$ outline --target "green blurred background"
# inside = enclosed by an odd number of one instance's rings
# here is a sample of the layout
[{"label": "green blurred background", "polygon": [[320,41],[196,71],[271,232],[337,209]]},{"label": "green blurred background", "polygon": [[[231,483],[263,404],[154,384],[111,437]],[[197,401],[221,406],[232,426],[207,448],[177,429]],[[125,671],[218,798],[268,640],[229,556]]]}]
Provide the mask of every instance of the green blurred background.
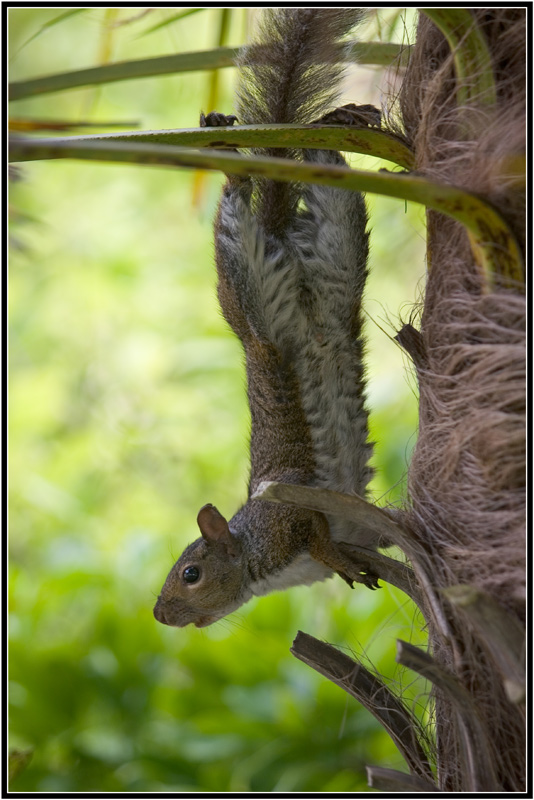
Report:
[{"label": "green blurred background", "polygon": [[[19,181],[11,185],[10,330],[10,748],[33,751],[31,762],[11,783],[13,792],[366,791],[365,763],[404,769],[402,759],[376,721],[351,698],[288,654],[299,628],[365,658],[396,687],[423,718],[426,687],[394,664],[395,637],[423,643],[426,637],[413,607],[403,594],[386,586],[374,594],[360,586],[351,591],[340,579],[252,601],[238,613],[205,630],[167,628],[155,622],[151,610],[165,576],[184,546],[197,536],[195,520],[199,506],[212,501],[229,517],[246,496],[248,415],[240,347],[223,322],[215,300],[211,225],[222,177],[183,171],[64,161],[23,165]],[[422,208],[369,196],[372,232],[371,275],[366,297],[371,435],[376,444],[372,496],[378,503],[402,502],[406,468],[416,435],[417,402],[409,365],[391,337],[416,304],[424,281],[424,214]],[[18,80],[95,64],[218,46],[221,10],[211,8],[168,24],[176,9],[86,9],[69,14],[53,9],[11,8],[9,14],[11,80]],[[138,122],[141,129],[195,127],[201,107],[208,112],[212,74],[199,72],[65,92],[11,104],[13,117]],[[395,78],[360,66],[349,81],[347,101],[380,103],[384,92],[395,93]],[[395,9],[379,9],[369,22],[364,38],[401,39],[413,25]],[[242,44],[251,20],[242,9],[232,11],[226,44]],[[235,70],[222,70],[216,97],[219,110],[231,110]],[[378,162],[354,155],[352,164],[376,170]]]}]

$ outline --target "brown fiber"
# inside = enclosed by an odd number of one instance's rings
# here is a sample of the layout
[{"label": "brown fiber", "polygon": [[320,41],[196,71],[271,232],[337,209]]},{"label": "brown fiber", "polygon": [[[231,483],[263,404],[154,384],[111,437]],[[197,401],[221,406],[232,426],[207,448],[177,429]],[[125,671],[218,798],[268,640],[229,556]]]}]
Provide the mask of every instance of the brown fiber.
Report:
[{"label": "brown fiber", "polygon": [[[454,584],[471,584],[491,594],[516,620],[525,621],[525,304],[522,285],[489,289],[473,259],[466,234],[459,224],[431,211],[428,216],[429,270],[420,330],[425,357],[416,366],[420,392],[419,436],[409,473],[409,504],[403,519],[418,541],[411,555],[415,571],[432,587],[444,619],[429,611],[432,657],[447,667],[470,692],[485,730],[497,776],[495,791],[517,792],[525,789],[525,738],[523,712],[505,696],[502,678],[481,639],[471,632],[465,616],[445,600],[439,590]],[[522,247],[525,239],[525,197],[518,166],[525,150],[525,10],[516,8],[471,9],[487,39],[493,60],[498,100],[497,108],[485,109],[483,99],[468,108],[457,108],[456,82],[450,48],[436,26],[421,13],[414,51],[399,95],[404,132],[416,154],[416,169],[425,176],[484,195],[509,223]],[[462,767],[459,724],[446,697],[436,693],[435,719],[440,790],[470,791],[470,777]]]}]

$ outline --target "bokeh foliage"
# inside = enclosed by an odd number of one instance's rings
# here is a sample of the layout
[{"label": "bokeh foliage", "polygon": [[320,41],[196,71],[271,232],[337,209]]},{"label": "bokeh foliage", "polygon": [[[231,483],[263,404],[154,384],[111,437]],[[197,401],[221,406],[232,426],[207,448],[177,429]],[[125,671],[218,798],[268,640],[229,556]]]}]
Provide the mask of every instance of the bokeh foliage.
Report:
[{"label": "bokeh foliage", "polygon": [[[338,689],[288,655],[291,642],[298,628],[367,656],[382,674],[403,684],[406,701],[419,704],[423,687],[394,664],[395,637],[425,641],[412,606],[401,593],[387,587],[374,594],[359,586],[352,593],[340,579],[260,599],[204,631],[168,629],[154,621],[151,609],[165,575],[184,545],[196,537],[195,518],[199,507],[210,500],[229,516],[245,496],[248,421],[240,347],[223,322],[215,302],[211,223],[222,178],[188,172],[66,162],[35,163],[23,167],[22,180],[11,186],[10,329],[10,747],[33,750],[32,762],[13,779],[13,791],[365,791],[364,763],[402,768],[402,761],[378,723]],[[379,503],[402,501],[405,470],[416,434],[416,400],[405,360],[390,336],[411,311],[424,275],[422,209],[371,196],[371,277],[367,294],[369,404],[377,473],[370,490]],[[134,10],[86,9],[51,25],[59,9],[10,9],[11,78],[15,79],[86,66],[110,57],[116,60],[176,52],[186,40],[191,50],[219,45],[217,8],[197,13],[143,35],[174,12],[162,9],[121,26]],[[14,117],[139,121],[141,129],[192,127],[210,91],[209,74],[194,73],[68,92],[11,104]],[[375,102],[380,73],[360,68],[351,86],[358,102]],[[220,109],[231,109],[232,69],[219,75]],[[243,12],[234,13],[227,45],[243,40]],[[388,18],[380,18],[380,34],[389,36]],[[376,169],[380,165],[355,157],[357,165]]]}]

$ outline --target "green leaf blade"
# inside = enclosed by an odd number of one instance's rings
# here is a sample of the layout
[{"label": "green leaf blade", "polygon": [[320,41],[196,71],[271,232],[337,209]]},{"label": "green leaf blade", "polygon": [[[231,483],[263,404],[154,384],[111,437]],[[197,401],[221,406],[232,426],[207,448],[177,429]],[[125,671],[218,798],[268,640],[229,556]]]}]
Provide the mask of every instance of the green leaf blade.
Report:
[{"label": "green leaf blade", "polygon": [[[207,51],[198,51],[138,60],[120,62],[69,72],[55,74],[33,79],[9,83],[9,100],[13,101],[49,93],[114,82],[186,72],[210,70],[234,66],[240,48],[220,47]],[[352,48],[355,58],[361,63],[383,64],[384,60],[389,63],[407,49],[385,43],[359,43]]]}]

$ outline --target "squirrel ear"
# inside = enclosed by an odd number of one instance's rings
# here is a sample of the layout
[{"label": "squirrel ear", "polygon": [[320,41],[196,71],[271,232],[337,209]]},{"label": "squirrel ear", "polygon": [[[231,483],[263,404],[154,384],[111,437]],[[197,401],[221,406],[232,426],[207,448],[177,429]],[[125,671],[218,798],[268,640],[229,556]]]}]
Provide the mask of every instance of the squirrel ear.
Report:
[{"label": "squirrel ear", "polygon": [[202,536],[208,544],[215,543],[222,544],[229,555],[234,557],[239,555],[240,549],[238,541],[231,533],[226,519],[222,516],[215,506],[208,504],[201,508],[197,516],[197,520]]}]

